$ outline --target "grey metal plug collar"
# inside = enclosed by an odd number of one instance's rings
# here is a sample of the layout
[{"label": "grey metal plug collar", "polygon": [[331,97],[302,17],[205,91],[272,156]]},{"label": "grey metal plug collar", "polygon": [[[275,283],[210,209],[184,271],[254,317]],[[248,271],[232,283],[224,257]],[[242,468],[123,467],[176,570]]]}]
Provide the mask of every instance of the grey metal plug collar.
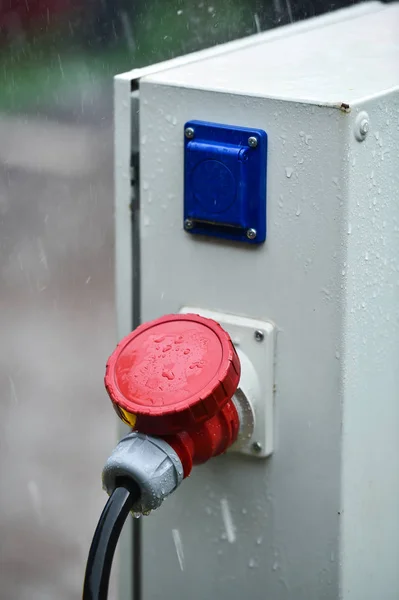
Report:
[{"label": "grey metal plug collar", "polygon": [[150,436],[133,431],[120,441],[108,459],[103,470],[102,477],[104,490],[110,495],[117,486],[116,481],[118,477],[125,477],[133,479],[139,486],[141,490],[141,497],[139,502],[132,507],[133,512],[144,513],[159,507],[165,498],[173,492],[180,484],[183,479],[183,468],[179,457],[169,444],[160,438]]}]

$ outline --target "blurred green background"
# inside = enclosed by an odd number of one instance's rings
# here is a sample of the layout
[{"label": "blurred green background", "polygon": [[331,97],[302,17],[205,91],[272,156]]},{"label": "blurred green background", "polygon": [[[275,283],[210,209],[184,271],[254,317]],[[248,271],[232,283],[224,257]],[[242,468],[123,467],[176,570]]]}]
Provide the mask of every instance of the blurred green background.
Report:
[{"label": "blurred green background", "polygon": [[78,86],[89,79],[108,78],[116,72],[151,63],[244,36],[353,3],[347,0],[328,2],[322,0],[299,2],[280,0],[211,0],[207,1],[169,0],[8,0],[0,3],[0,109],[17,110],[33,109],[53,102],[59,105],[64,94],[69,95],[71,87]]}]

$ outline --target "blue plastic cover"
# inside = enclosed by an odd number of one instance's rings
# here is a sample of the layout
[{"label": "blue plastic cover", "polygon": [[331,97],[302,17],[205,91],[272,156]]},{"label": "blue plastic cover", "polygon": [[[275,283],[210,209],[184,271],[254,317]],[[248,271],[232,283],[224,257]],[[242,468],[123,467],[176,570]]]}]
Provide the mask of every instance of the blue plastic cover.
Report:
[{"label": "blue plastic cover", "polygon": [[[267,133],[260,129],[239,127],[199,121],[191,121],[185,124],[185,130],[191,127],[194,133],[192,138],[185,138],[184,209],[184,221],[186,231],[192,234],[198,234],[257,244],[264,242],[266,238],[266,182],[267,160]],[[256,138],[256,143],[249,144],[249,138]]]}]

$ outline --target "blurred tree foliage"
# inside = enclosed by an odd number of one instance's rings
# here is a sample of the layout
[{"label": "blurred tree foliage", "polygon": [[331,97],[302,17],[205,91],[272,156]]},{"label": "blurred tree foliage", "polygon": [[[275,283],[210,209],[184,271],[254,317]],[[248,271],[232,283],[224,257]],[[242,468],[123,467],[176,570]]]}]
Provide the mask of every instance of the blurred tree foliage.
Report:
[{"label": "blurred tree foliage", "polygon": [[324,0],[228,0],[133,0],[111,0],[100,2],[96,0],[86,0],[81,20],[82,28],[89,27],[86,31],[87,43],[93,47],[99,44],[119,45],[124,44],[140,64],[161,60],[265,30],[278,25],[299,20],[355,3],[358,0],[336,0],[332,2]]}]

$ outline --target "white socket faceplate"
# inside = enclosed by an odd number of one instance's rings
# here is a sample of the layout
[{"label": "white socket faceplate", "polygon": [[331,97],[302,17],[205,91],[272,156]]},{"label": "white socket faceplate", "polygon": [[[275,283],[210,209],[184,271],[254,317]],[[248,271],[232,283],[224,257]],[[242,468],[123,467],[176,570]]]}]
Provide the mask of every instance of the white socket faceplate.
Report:
[{"label": "white socket faceplate", "polygon": [[247,418],[249,422],[244,424],[249,432],[240,439],[231,447],[230,452],[235,452],[260,458],[269,456],[273,452],[274,390],[274,383],[275,327],[272,323],[258,320],[201,309],[197,307],[183,307],[180,312],[185,314],[189,313],[196,314],[215,320],[228,332],[236,348],[240,358],[242,371],[237,396],[242,395],[252,407],[252,411],[248,410],[246,418],[244,407],[243,416],[244,422]]}]

